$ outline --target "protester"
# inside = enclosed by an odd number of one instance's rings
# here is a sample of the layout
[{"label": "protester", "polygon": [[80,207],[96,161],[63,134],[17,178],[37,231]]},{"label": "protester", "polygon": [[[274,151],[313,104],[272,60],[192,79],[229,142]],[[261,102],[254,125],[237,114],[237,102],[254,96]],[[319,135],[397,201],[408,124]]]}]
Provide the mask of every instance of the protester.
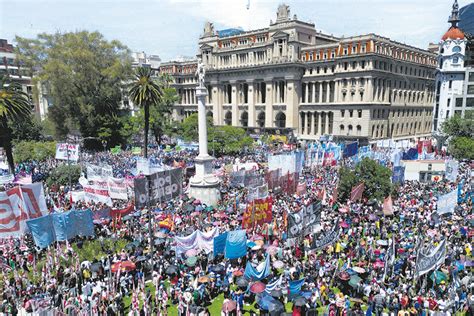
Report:
[{"label": "protester", "polygon": [[[171,304],[176,307],[180,315],[209,315],[211,303],[222,294],[223,298],[222,315],[240,315],[254,303],[261,314],[270,311],[276,312],[290,301],[293,315],[343,315],[386,314],[399,315],[437,313],[449,315],[462,311],[473,314],[474,294],[472,264],[473,221],[471,191],[471,166],[461,161],[456,181],[443,180],[435,183],[404,182],[393,196],[393,215],[383,215],[383,206],[363,200],[337,203],[338,165],[308,166],[301,170],[299,176],[274,183],[266,166],[269,149],[261,147],[250,153],[237,157],[221,156],[214,163],[216,172],[221,178],[222,201],[214,208],[183,195],[141,209],[127,208],[133,200],[114,201],[111,207],[101,203],[71,201],[71,191],[81,190],[81,184],[58,188],[44,187],[50,212],[93,210],[95,216],[95,237],[76,237],[66,242],[58,242],[44,249],[36,248],[30,234],[17,238],[2,239],[0,246],[0,265],[2,269],[0,313],[12,314],[45,311],[99,315],[121,315],[125,313],[145,315],[166,315]],[[265,185],[268,190],[257,194],[257,198],[271,198],[271,221],[257,224],[254,216],[246,230],[246,254],[231,260],[206,248],[220,234],[241,230],[246,209],[255,216],[254,187]],[[83,170],[87,170],[87,164],[112,166],[113,178],[137,178],[137,157],[126,151],[113,156],[110,152],[82,153],[81,164]],[[152,163],[156,165],[190,167],[197,153],[193,151],[167,151],[152,150]],[[461,190],[460,201],[451,214],[437,215],[437,201],[439,196],[458,189],[458,183]],[[245,173],[256,182],[248,186],[239,185],[232,170],[225,165],[255,163],[258,169]],[[420,258],[430,254],[445,245],[442,263],[420,276]],[[16,170],[46,175],[59,163],[53,160],[19,165]],[[104,258],[90,262],[82,259],[81,247],[90,240],[98,240]],[[204,241],[201,248],[181,252],[176,237],[186,238],[198,231]],[[115,253],[107,241],[127,240],[127,245]],[[296,214],[308,216],[293,230]],[[255,278],[262,276],[263,287],[255,280],[248,279],[249,272]],[[304,183],[304,189],[297,192],[298,183]],[[351,165],[354,161],[346,160],[345,165]],[[183,178],[184,189],[188,181]],[[115,209],[107,213],[103,209]]]}]

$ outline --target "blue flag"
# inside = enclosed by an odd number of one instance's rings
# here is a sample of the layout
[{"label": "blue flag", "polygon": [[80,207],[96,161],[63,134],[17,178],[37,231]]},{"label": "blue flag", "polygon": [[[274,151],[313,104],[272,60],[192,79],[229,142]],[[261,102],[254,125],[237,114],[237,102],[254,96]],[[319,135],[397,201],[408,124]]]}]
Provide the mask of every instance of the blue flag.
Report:
[{"label": "blue flag", "polygon": [[351,157],[357,154],[358,147],[358,143],[357,142],[353,142],[353,143],[346,145],[346,148],[345,146],[343,156],[344,158],[348,157]]},{"label": "blue flag", "polygon": [[256,268],[254,268],[250,262],[247,262],[244,274],[246,278],[253,280],[257,280],[259,281],[265,278],[269,275],[271,271],[270,262],[270,257],[267,253],[266,257],[265,262],[261,264]]},{"label": "blue flag", "polygon": [[74,227],[71,229],[76,236],[94,236],[93,215],[91,209],[84,211],[72,211],[69,216]]},{"label": "blue flag", "polygon": [[45,248],[52,244],[56,239],[55,231],[53,226],[52,217],[49,215],[44,216],[29,220],[26,223],[32,234],[36,246],[40,248]]},{"label": "blue flag", "polygon": [[409,148],[407,152],[403,153],[402,159],[405,160],[414,160],[418,159],[418,149],[416,148]]},{"label": "blue flag", "polygon": [[222,234],[221,234],[214,238],[213,252],[215,256],[219,254],[224,254],[227,236],[229,234],[226,232]]},{"label": "blue flag", "polygon": [[247,239],[246,234],[246,230],[235,230],[237,231],[232,231],[228,233],[226,242],[225,251],[225,258],[234,259],[242,257],[247,254],[247,245],[246,243]]},{"label": "blue flag", "polygon": [[293,297],[299,294],[301,290],[301,288],[305,281],[304,277],[303,279],[291,281],[289,281],[289,296],[292,297]]},{"label": "blue flag", "polygon": [[394,183],[403,184],[404,180],[404,176],[405,168],[404,166],[395,166],[393,169],[392,182]]},{"label": "blue flag", "polygon": [[71,220],[70,217],[70,213],[72,212],[65,212],[63,213],[56,213],[49,215],[52,217],[52,221],[57,241],[64,241],[72,238],[75,237],[74,229],[74,224]]}]

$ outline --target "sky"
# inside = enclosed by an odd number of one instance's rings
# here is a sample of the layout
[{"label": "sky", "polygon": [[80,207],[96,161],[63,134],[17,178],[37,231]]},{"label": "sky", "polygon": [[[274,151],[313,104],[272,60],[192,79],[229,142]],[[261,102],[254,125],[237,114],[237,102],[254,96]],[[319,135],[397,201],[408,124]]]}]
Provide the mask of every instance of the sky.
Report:
[{"label": "sky", "polygon": [[[427,48],[429,42],[437,42],[449,27],[447,21],[450,14],[453,0],[267,0],[76,0],[0,0],[0,37],[14,43],[15,36],[33,38],[39,33],[45,32],[49,33],[81,30],[100,31],[108,40],[117,39],[134,51],[142,51],[160,56],[165,61],[181,56],[194,56],[197,51],[197,42],[206,21],[213,22],[216,30],[234,27],[241,27],[246,30],[268,27],[270,20],[275,21],[277,6],[284,2],[290,6],[291,16],[296,14],[299,20],[315,23],[317,30],[337,36],[349,36],[374,33],[417,47]],[[460,8],[473,0],[459,0]]]}]

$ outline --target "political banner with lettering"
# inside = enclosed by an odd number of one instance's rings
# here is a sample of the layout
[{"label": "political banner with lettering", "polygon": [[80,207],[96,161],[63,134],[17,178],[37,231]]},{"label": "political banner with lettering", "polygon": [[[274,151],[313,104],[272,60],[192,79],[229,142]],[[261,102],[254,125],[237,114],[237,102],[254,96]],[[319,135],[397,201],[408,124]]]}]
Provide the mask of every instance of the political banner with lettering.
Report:
[{"label": "political banner with lettering", "polygon": [[94,178],[104,178],[113,177],[113,170],[112,166],[107,165],[99,166],[91,164],[87,164],[86,166],[87,174],[88,179],[90,180]]},{"label": "political banner with lettering", "polygon": [[331,231],[324,235],[319,239],[314,239],[311,248],[311,250],[318,250],[330,245],[335,242],[339,238],[340,232],[339,224],[339,220],[337,220],[335,225]]},{"label": "political banner with lettering", "polygon": [[77,162],[79,159],[79,146],[78,144],[74,144],[58,143],[56,146],[56,152],[55,159],[62,160],[67,160]]},{"label": "political banner with lettering", "polygon": [[20,228],[20,218],[21,212],[20,208],[16,207],[14,203],[11,201],[9,196],[4,192],[0,192],[0,239],[11,237],[19,237],[22,232]]},{"label": "political banner with lettering", "polygon": [[419,277],[429,272],[430,271],[438,269],[444,262],[446,257],[446,239],[440,243],[437,247],[431,246],[431,251],[427,253],[417,250],[417,257],[415,267],[415,277]]},{"label": "political banner with lettering", "polygon": [[116,178],[108,177],[107,182],[109,194],[112,199],[127,200],[128,200],[128,187],[127,183],[124,178],[120,178],[120,179]]},{"label": "political banner with lettering", "polygon": [[89,203],[91,202],[98,203],[102,203],[112,207],[112,200],[109,194],[107,183],[106,181],[92,181],[95,183],[92,185],[83,185],[83,194],[74,194],[74,191],[72,196],[75,203],[75,199],[84,201]]},{"label": "political banner with lettering", "polygon": [[272,220],[272,202],[273,202],[271,197],[267,197],[266,199],[255,199],[252,203],[248,203],[245,211],[242,218],[242,227],[244,229],[253,227],[255,225],[260,225],[264,223],[270,223]]},{"label": "political banner with lettering", "polygon": [[291,238],[299,237],[303,234],[306,235],[310,234],[314,231],[314,227],[320,223],[322,206],[321,202],[316,202],[318,203],[313,203],[307,206],[303,206],[299,212],[295,213],[289,213],[288,220],[288,237]]},{"label": "political banner with lettering", "polygon": [[145,207],[147,203],[147,195],[149,195],[151,206],[159,202],[164,202],[177,197],[182,194],[182,168],[176,168],[174,169],[166,170],[157,172],[144,178],[136,178],[134,181],[135,203],[136,207],[139,208]]}]

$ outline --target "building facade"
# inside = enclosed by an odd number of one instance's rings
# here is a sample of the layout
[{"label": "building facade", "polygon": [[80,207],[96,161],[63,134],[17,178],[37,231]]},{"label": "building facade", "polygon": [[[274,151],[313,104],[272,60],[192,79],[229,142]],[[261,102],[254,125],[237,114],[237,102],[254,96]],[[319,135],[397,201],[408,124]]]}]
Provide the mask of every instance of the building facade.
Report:
[{"label": "building facade", "polygon": [[18,60],[14,51],[14,46],[4,39],[0,39],[0,74],[4,75],[8,75],[13,81],[20,83],[24,92],[27,93],[30,100],[35,106],[35,113],[41,114],[42,109],[37,102],[34,102],[33,93],[33,86],[32,79],[29,73],[27,68],[22,67],[21,63]]},{"label": "building facade", "polygon": [[[317,31],[314,24],[301,21],[295,15],[291,18],[289,6],[279,5],[276,20],[266,28],[232,34],[216,32],[212,24],[208,22],[200,39],[198,56],[206,66],[206,78],[208,91],[207,110],[215,125],[230,125],[242,127],[252,131],[292,134],[300,139],[313,140],[325,135],[332,135],[341,139],[358,139],[362,141],[374,141],[385,138],[404,139],[428,136],[431,131],[436,55],[427,51],[393,41],[374,34],[340,38]],[[174,117],[180,120],[198,110],[194,94],[196,60],[183,63],[178,62],[162,63],[160,70],[173,75],[180,98],[174,109]]]},{"label": "building facade", "polygon": [[[433,128],[433,133],[441,132],[443,123],[449,118],[455,115],[474,118],[474,47],[473,35],[460,28],[460,17],[458,4],[456,0],[453,5],[451,15],[448,20],[451,25],[447,32],[443,36],[439,44],[438,61],[438,65],[436,75],[436,95],[434,107]],[[466,27],[471,24],[465,23]]]}]

